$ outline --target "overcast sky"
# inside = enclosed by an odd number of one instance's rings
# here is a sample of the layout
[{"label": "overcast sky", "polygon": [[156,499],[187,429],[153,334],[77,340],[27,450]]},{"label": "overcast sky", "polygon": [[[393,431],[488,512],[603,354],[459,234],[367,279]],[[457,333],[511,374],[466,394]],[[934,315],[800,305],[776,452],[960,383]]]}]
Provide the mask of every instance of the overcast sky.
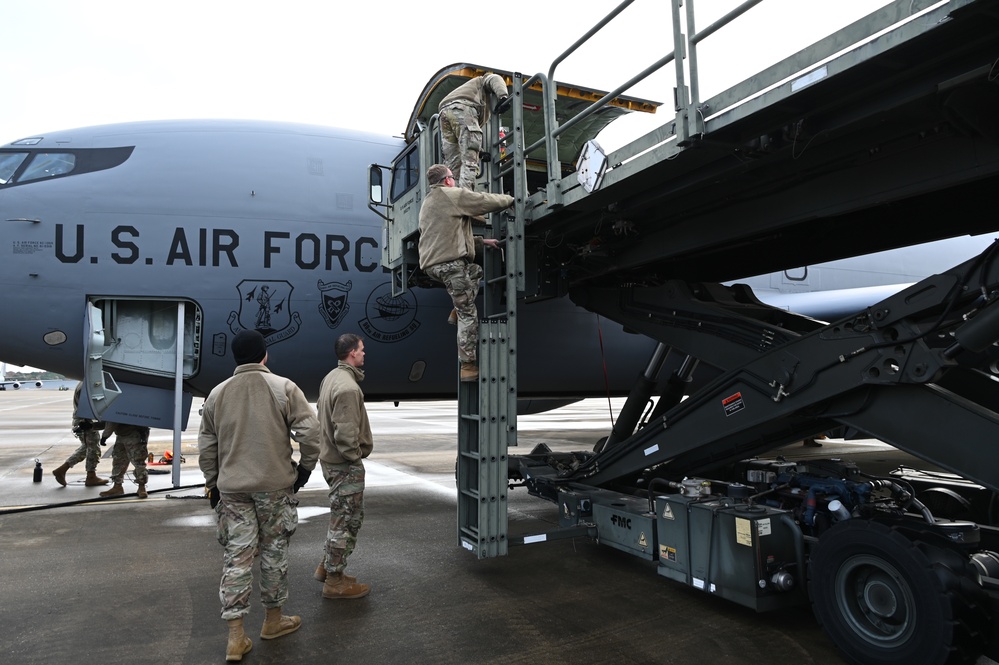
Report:
[{"label": "overcast sky", "polygon": [[[613,1],[512,0],[465,5],[392,0],[336,1],[176,0],[165,4],[121,0],[0,0],[3,18],[0,123],[0,144],[47,131],[133,120],[185,118],[248,118],[313,123],[399,135],[423,86],[438,69],[458,61],[526,73],[547,72],[553,60],[620,3]],[[883,0],[765,0],[740,21],[705,41],[699,51],[704,99],[887,2]],[[608,90],[618,86],[673,49],[669,0],[636,0],[597,37],[556,69],[557,80]],[[672,116],[672,64],[630,94],[671,104],[658,114],[662,123]],[[738,0],[696,0],[697,24],[700,29],[739,4]]]}]

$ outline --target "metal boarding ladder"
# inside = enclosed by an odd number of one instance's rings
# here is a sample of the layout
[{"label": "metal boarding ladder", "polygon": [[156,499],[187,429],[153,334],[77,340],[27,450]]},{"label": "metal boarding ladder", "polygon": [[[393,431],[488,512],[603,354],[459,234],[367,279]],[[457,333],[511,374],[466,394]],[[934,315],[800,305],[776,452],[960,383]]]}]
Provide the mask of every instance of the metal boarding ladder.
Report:
[{"label": "metal boarding ladder", "polygon": [[[481,559],[505,555],[508,549],[507,495],[508,491],[508,447],[517,445],[517,351],[516,318],[518,297],[525,289],[524,250],[524,223],[527,186],[522,134],[523,105],[514,102],[511,135],[501,139],[499,113],[492,117],[486,130],[491,161],[483,163],[490,192],[502,193],[503,177],[512,174],[515,201],[514,214],[494,213],[486,235],[501,241],[502,252],[484,250],[484,287],[480,317],[478,353],[479,377],[478,382],[459,382],[458,399],[459,412],[457,481],[458,487],[458,542]],[[522,76],[514,76],[512,95],[514,101],[522,99]],[[509,155],[501,159],[503,151]]]},{"label": "metal boarding ladder", "polygon": [[[511,105],[513,124],[507,137],[499,139],[500,114],[492,114],[486,133],[491,160],[484,165],[490,192],[502,192],[503,177],[512,175],[515,215],[495,214],[488,231],[503,244],[503,254],[497,261],[496,252],[484,251],[484,291],[480,322],[478,356],[479,382],[459,383],[458,402],[459,413],[457,478],[458,492],[458,543],[482,559],[505,555],[508,550],[507,492],[508,488],[508,446],[517,446],[517,347],[516,330],[517,302],[526,290],[525,229],[528,210],[527,155],[544,146],[548,180],[544,210],[562,207],[561,172],[557,142],[558,135],[575,124],[571,121],[561,128],[556,118],[553,77],[556,66],[634,1],[626,0],[552,63],[548,76],[539,73],[528,79],[516,72],[512,78]],[[544,91],[545,137],[525,148],[523,90],[539,80]],[[590,106],[587,114],[601,107],[627,87],[673,60],[672,54],[618,90]],[[679,25],[679,3],[674,0],[674,20]],[[503,148],[513,155],[508,159],[499,159]],[[682,85],[682,66],[676,69]],[[502,225],[495,223],[498,216],[504,216]],[[681,35],[675,30],[674,40]]]}]

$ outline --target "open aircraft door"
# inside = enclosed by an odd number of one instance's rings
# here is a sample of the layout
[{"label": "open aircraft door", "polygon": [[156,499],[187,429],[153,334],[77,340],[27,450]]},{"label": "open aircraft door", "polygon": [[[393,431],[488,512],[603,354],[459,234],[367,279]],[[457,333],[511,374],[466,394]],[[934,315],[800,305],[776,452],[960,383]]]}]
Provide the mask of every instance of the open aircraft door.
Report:
[{"label": "open aircraft door", "polygon": [[[166,429],[186,428],[193,394],[183,390],[183,382],[196,374],[200,365],[202,309],[193,301],[174,299],[148,299],[102,296],[91,296],[88,300],[84,334],[87,341],[84,390],[85,398],[80,401],[79,414],[83,417],[91,416],[100,420]],[[159,385],[146,385],[149,377],[160,377]]]},{"label": "open aircraft door", "polygon": [[78,414],[83,416],[88,406],[96,420],[102,420],[113,402],[122,394],[110,373],[104,371],[103,358],[109,347],[106,343],[102,311],[88,300],[86,310],[84,336],[87,341],[86,350],[85,375],[83,385],[83,397],[80,401]]}]

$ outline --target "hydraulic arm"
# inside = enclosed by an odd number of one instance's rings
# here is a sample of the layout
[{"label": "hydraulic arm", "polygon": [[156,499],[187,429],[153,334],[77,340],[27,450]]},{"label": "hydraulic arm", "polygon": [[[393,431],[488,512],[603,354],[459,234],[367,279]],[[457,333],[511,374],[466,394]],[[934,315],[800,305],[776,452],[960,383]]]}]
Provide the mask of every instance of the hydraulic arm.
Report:
[{"label": "hydraulic arm", "polygon": [[933,276],[857,314],[828,325],[759,303],[745,288],[677,282],[620,289],[581,288],[570,295],[578,303],[719,370],[719,375],[684,401],[649,422],[633,436],[594,455],[572,472],[572,480],[600,486],[651,468],[677,478],[754,455],[839,425],[847,425],[994,490],[999,489],[999,466],[987,463],[999,444],[999,384],[990,378],[993,343],[999,339],[999,272],[997,244],[981,255],[944,273]]}]

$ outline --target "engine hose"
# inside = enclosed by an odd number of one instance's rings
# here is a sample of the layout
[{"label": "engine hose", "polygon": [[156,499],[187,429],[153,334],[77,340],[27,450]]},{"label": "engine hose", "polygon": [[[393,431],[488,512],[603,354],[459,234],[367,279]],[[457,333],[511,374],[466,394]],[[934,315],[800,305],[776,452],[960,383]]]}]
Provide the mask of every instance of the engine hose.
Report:
[{"label": "engine hose", "polygon": [[917,509],[922,515],[925,521],[929,524],[935,524],[935,518],[929,509],[921,502],[917,499],[912,491],[905,488],[900,485],[893,480],[883,478],[872,481],[872,484],[881,487],[891,489],[893,493],[903,497],[907,497],[909,504]]},{"label": "engine hose", "polygon": [[663,478],[657,477],[652,479],[649,483],[647,490],[648,495],[649,513],[655,513],[654,497],[653,492],[654,488],[657,484],[666,485],[667,489],[671,489],[669,481]]},{"label": "engine hose", "polygon": [[799,525],[795,521],[789,513],[781,513],[781,522],[793,533],[795,552],[800,588],[804,590],[807,580],[805,563],[804,544],[804,537]]}]

